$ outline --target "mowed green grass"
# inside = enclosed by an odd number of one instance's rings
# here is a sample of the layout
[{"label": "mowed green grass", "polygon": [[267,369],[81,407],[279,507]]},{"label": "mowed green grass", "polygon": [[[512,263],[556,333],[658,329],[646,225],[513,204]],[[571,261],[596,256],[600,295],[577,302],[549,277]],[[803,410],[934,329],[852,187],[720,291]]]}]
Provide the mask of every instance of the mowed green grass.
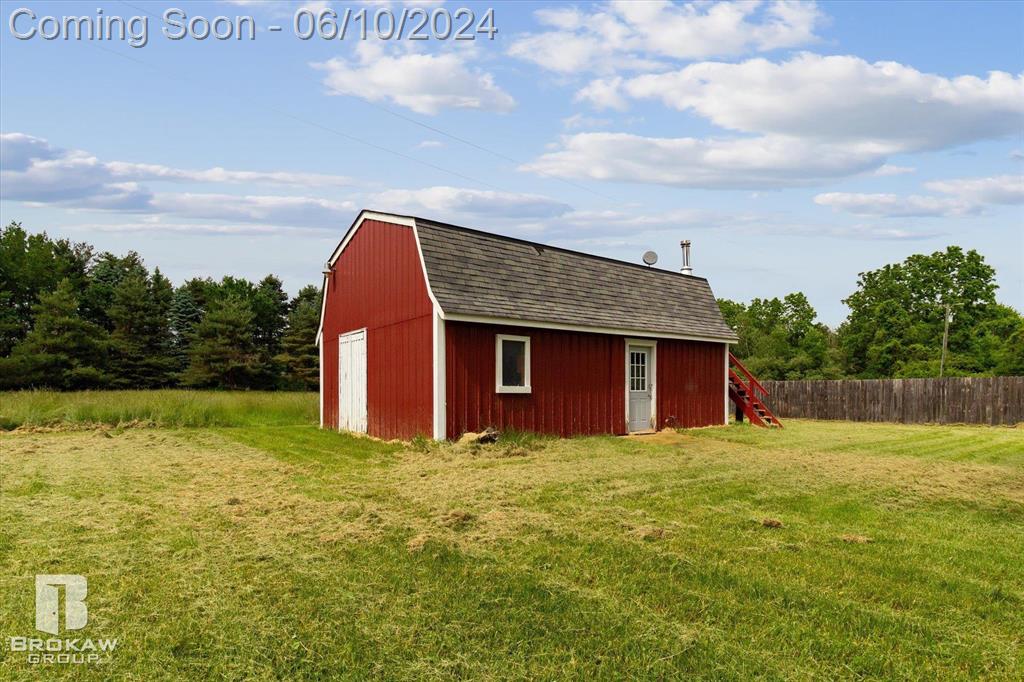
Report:
[{"label": "mowed green grass", "polygon": [[41,674],[8,649],[7,637],[34,632],[34,576],[38,573],[81,573],[89,579],[89,625],[69,637],[117,637],[119,647],[103,666],[48,666],[44,675],[88,679],[453,679],[673,679],[827,678],[1022,679],[1024,667],[1024,429],[906,426],[792,421],[783,432],[735,426],[640,438],[537,440],[521,446],[407,448],[318,430],[312,425],[97,430],[2,435],[2,507],[0,511],[0,679],[35,679]]}]

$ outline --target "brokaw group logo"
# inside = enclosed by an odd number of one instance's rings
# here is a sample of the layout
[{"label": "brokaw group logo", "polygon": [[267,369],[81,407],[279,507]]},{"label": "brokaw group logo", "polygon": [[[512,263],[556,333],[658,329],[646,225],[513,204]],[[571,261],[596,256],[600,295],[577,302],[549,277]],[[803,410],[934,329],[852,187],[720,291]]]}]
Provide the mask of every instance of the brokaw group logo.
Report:
[{"label": "brokaw group logo", "polygon": [[87,607],[84,601],[87,595],[87,579],[80,575],[37,575],[35,583],[36,599],[36,629],[55,635],[59,634],[59,585],[65,586],[65,630],[75,630],[84,628],[88,619]]},{"label": "brokaw group logo", "polygon": [[[60,634],[61,586],[64,594],[64,630],[80,630],[86,626],[88,619],[88,609],[85,602],[88,592],[87,578],[80,575],[61,574],[57,575],[37,575],[35,581],[36,614],[35,625],[37,630],[53,635]],[[117,639],[66,638],[10,637],[10,647],[12,652],[27,652],[27,663],[98,663],[117,647]]]}]

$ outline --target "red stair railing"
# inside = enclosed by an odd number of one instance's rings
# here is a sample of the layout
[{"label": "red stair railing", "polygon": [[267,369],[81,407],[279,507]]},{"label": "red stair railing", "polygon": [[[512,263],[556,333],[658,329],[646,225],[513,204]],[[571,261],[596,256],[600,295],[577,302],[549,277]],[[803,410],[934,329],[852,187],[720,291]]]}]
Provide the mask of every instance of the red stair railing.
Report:
[{"label": "red stair railing", "polygon": [[[737,420],[741,421],[744,414],[755,425],[766,427],[776,426],[780,428],[783,426],[777,417],[767,406],[768,391],[744,365],[741,361],[730,352],[729,357],[730,364],[729,371],[729,392],[730,398],[737,406]],[[739,374],[733,367],[738,368]]]}]

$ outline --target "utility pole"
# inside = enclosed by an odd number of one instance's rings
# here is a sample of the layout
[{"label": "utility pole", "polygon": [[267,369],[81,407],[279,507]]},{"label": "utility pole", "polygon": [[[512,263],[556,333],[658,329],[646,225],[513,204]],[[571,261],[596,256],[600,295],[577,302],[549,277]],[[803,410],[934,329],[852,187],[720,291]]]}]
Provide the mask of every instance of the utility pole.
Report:
[{"label": "utility pole", "polygon": [[942,349],[941,353],[939,379],[943,377],[947,353],[949,328],[951,320],[951,306],[947,303],[944,308],[944,329],[942,341]]}]

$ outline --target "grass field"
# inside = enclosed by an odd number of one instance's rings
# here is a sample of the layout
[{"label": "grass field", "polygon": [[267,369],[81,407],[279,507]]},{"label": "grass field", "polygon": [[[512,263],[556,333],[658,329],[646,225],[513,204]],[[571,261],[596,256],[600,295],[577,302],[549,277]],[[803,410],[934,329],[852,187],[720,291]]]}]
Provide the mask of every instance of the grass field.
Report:
[{"label": "grass field", "polygon": [[[37,407],[11,406],[19,396],[0,397],[0,414],[11,423],[133,420],[237,426],[21,431],[1,435],[0,580],[0,679],[36,679],[40,674],[8,648],[8,636],[46,636],[34,631],[34,576],[39,573],[81,573],[89,579],[89,625],[61,636],[119,639],[117,648],[105,664],[48,666],[47,675],[90,679],[547,678],[797,678],[1022,679],[1024,667],[1024,429],[791,422],[783,432],[736,426],[646,437],[524,441],[518,445],[406,447],[320,431],[291,403],[279,410],[263,395],[236,409],[226,393],[219,417],[179,418],[155,396],[93,397],[35,398]],[[192,394],[195,415],[206,415],[202,397]],[[266,408],[268,425],[259,425],[259,404]]]},{"label": "grass field", "polygon": [[294,392],[157,390],[151,391],[87,391],[68,393],[46,390],[32,391],[0,392],[0,430],[10,430],[20,427],[42,427],[79,426],[91,424],[119,425],[140,423],[168,427],[253,426],[313,424],[318,421],[318,394]]}]

